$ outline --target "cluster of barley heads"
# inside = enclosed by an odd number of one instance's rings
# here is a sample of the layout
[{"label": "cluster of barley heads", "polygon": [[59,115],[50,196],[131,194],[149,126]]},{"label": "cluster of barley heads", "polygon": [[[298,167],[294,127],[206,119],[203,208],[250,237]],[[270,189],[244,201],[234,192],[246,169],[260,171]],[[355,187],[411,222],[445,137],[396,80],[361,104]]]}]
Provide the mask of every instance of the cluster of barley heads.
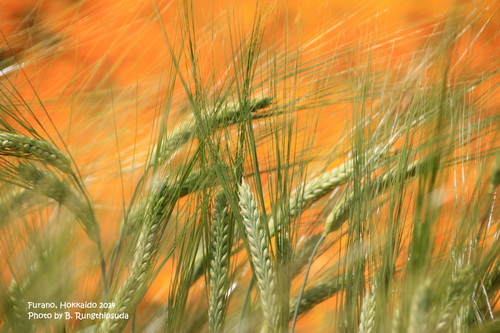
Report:
[{"label": "cluster of barley heads", "polygon": [[[493,332],[498,326],[498,300],[500,284],[500,218],[497,195],[500,182],[499,117],[493,81],[498,72],[498,59],[474,63],[474,45],[485,28],[473,17],[453,13],[437,25],[420,50],[397,57],[375,53],[389,44],[372,37],[310,57],[330,34],[292,50],[282,42],[263,47],[271,16],[258,9],[248,34],[229,23],[230,58],[217,61],[218,66],[201,62],[205,44],[197,34],[192,5],[179,8],[178,34],[172,36],[158,6],[150,18],[163,28],[166,51],[159,66],[157,86],[149,88],[146,105],[155,112],[146,128],[138,129],[142,115],[120,96],[131,93],[129,87],[101,86],[93,92],[73,94],[68,99],[84,108],[97,99],[103,110],[62,127],[54,124],[50,101],[24,99],[18,87],[25,59],[37,60],[36,54],[17,55],[0,66],[0,225],[1,257],[0,328],[6,332],[66,331],[71,332],[313,332]],[[110,308],[67,310],[100,315],[86,320],[29,319],[29,302],[62,302],[105,302]],[[86,127],[111,134],[102,140],[116,141],[118,155],[103,151],[96,157],[115,159],[107,166],[87,160],[83,165],[86,144],[99,149],[93,139],[67,142],[68,135]],[[101,176],[120,194],[116,205],[95,199],[104,188],[93,186]],[[129,125],[123,128],[117,126],[119,116],[127,117]],[[128,146],[120,145],[124,136],[137,138]],[[131,192],[125,195],[125,179],[131,179]]]}]

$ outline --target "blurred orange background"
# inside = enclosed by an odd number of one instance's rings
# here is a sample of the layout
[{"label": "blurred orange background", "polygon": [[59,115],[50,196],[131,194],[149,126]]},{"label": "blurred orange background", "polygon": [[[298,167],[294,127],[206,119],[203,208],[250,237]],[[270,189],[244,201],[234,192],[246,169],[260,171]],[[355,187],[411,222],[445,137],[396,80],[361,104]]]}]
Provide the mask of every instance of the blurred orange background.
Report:
[{"label": "blurred orange background", "polygon": [[[13,53],[23,70],[8,76],[42,121],[48,124],[47,116],[36,102],[41,98],[56,127],[47,126],[54,137],[56,129],[60,132],[86,180],[102,226],[105,245],[109,247],[116,238],[106,235],[116,235],[124,202],[128,201],[140,173],[140,161],[144,162],[146,151],[139,148],[148,141],[161,84],[162,64],[169,56],[164,37],[150,0],[93,0],[81,1],[59,0],[0,0],[0,58],[8,59]],[[473,60],[474,68],[489,65],[482,60],[498,56],[500,18],[497,1],[466,1],[462,2],[429,0],[337,1],[309,0],[310,1],[265,1],[260,4],[268,14],[262,44],[263,49],[277,45],[305,46],[308,51],[300,61],[319,59],[324,55],[376,41],[375,53],[389,68],[397,68],[405,61],[410,62],[412,53],[422,49],[439,23],[452,14],[452,10],[482,13],[476,25],[485,27],[470,52],[477,55]],[[227,67],[231,49],[227,36],[228,23],[242,35],[249,33],[258,5],[256,1],[193,1],[202,55],[203,74],[210,75],[210,71],[221,72]],[[348,122],[351,106],[346,102],[343,112],[345,119],[338,119],[339,111],[321,110],[322,123],[318,127],[315,144],[319,152],[329,142],[335,142]],[[162,17],[166,33],[175,37],[180,1],[155,1],[162,10]],[[307,315],[299,324],[298,329],[307,332],[320,327],[331,306],[326,302]],[[170,272],[166,268],[141,304],[163,302],[166,296],[164,286]],[[339,72],[353,64],[338,62],[331,70]],[[182,106],[181,88],[174,97],[174,104]],[[121,176],[118,170],[118,156],[125,171]],[[6,272],[6,263],[2,262],[0,267]],[[210,39],[213,33],[224,36]]]}]

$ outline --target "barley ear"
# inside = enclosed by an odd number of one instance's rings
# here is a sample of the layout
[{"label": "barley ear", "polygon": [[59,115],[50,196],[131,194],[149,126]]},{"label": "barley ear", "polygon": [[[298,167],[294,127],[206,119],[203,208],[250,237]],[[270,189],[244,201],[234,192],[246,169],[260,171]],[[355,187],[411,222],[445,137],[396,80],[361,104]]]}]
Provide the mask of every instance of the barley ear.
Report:
[{"label": "barley ear", "polygon": [[[306,183],[296,189],[290,199],[289,206],[289,215],[291,219],[299,215],[303,210],[316,201],[320,199],[337,187],[347,183],[351,179],[354,168],[354,161],[351,159],[341,165],[314,178],[307,180]],[[371,150],[370,152],[370,158],[368,167],[372,170],[384,153],[384,149],[379,147]],[[274,219],[272,217],[269,221],[269,229],[272,236],[276,227]],[[278,220],[281,218],[279,215]]]},{"label": "barley ear", "polygon": [[[336,277],[334,278],[330,278],[317,283],[304,291],[300,300],[298,311],[298,315],[302,314],[308,311],[318,304],[319,304],[328,299],[340,291],[344,288],[344,277]],[[298,298],[294,298],[290,304],[290,310],[289,319],[293,319],[295,310],[297,303]]]},{"label": "barley ear", "polygon": [[225,196],[222,191],[216,195],[214,213],[211,226],[210,253],[209,286],[209,303],[208,310],[209,332],[222,332],[227,304],[228,278],[230,251],[229,240],[230,242],[229,231],[229,221],[228,208]]},{"label": "barley ear", "polygon": [[270,257],[268,247],[269,240],[261,221],[259,212],[253,195],[248,185],[243,181],[239,188],[239,203],[243,220],[244,230],[248,244],[247,248],[248,254],[253,265],[253,272],[255,276],[260,295],[260,301],[263,312],[266,325],[270,331],[274,331],[275,323],[279,322],[275,316],[277,310],[275,288],[275,278],[273,266]]},{"label": "barley ear", "polygon": [[485,280],[485,288],[488,294],[490,295],[494,295],[498,290],[500,286],[500,260],[495,262],[495,264],[487,275]]},{"label": "barley ear", "polygon": [[28,210],[26,207],[32,207],[34,202],[32,202],[32,195],[27,189],[21,188],[22,189],[10,190],[5,194],[1,193],[0,200],[0,216],[2,217],[0,220],[0,227],[7,223],[9,220],[19,212],[26,214]]},{"label": "barley ear", "polygon": [[349,194],[344,194],[343,196],[334,207],[329,214],[326,219],[323,234],[326,235],[330,233],[334,232],[341,228],[344,223],[349,217],[349,210],[354,200],[353,193]]},{"label": "barley ear", "polygon": [[470,267],[465,267],[460,270],[455,278],[453,278],[448,289],[448,293],[444,310],[440,313],[439,321],[437,325],[436,330],[442,330],[448,327],[456,316],[458,311],[465,303],[464,301],[467,299],[468,293],[470,287],[469,282],[471,278],[474,270]]},{"label": "barley ear", "polygon": [[[160,165],[173,155],[185,144],[193,138],[196,131],[196,120],[191,116],[165,136],[165,138],[160,140],[155,150],[152,155],[154,161]],[[209,124],[218,127],[224,127],[236,123],[241,118],[242,110],[238,103],[233,105],[227,105],[215,108],[207,112],[209,117]],[[267,97],[251,100],[248,106],[250,113],[268,107],[271,103],[272,98]],[[155,163],[150,163],[150,165],[154,165]]]},{"label": "barley ear", "polygon": [[316,246],[322,235],[318,234],[311,236],[307,237],[303,243],[298,250],[294,253],[293,261],[291,267],[291,276],[294,277],[306,266]]},{"label": "barley ear", "polygon": [[15,331],[22,332],[35,332],[35,328],[32,322],[28,320],[28,313],[27,302],[25,298],[22,286],[17,283],[14,279],[8,288],[7,293],[8,303],[10,307],[10,314],[9,314],[11,318],[10,323]]},{"label": "barley ear", "polygon": [[151,278],[154,262],[162,236],[166,226],[168,213],[172,208],[176,200],[170,194],[171,188],[163,188],[161,191],[150,194],[139,224],[141,226],[135,248],[129,273],[127,277],[118,290],[111,299],[117,306],[108,312],[115,316],[104,318],[98,322],[95,333],[121,332],[127,324],[127,320],[116,318],[116,314],[125,313],[131,314],[142,298],[145,292],[148,280]]},{"label": "barley ear", "polygon": [[[300,214],[302,210],[306,208],[311,204],[326,195],[336,187],[347,183],[351,177],[352,171],[352,162],[348,161],[340,166],[324,173],[318,177],[307,180],[307,182],[295,190],[290,199],[289,206],[289,214],[290,218],[294,218]],[[274,235],[274,231],[276,227],[274,219],[272,217],[269,221],[269,228],[271,235]],[[278,221],[282,217],[278,215]]]},{"label": "barley ear", "polygon": [[422,333],[427,332],[429,316],[429,312],[431,301],[431,294],[430,283],[427,279],[422,285],[417,288],[413,296],[413,300],[411,306],[409,322],[408,333]]},{"label": "barley ear", "polygon": [[334,169],[329,171],[328,171],[317,177],[308,181],[304,186],[302,190],[298,190],[296,195],[290,199],[290,216],[296,216],[299,212],[299,211],[328,193],[338,186],[345,184],[351,177],[353,170],[353,164],[351,160]]},{"label": "barley ear", "polygon": [[366,294],[364,298],[361,310],[359,330],[359,333],[368,333],[372,332],[374,328],[375,318],[376,299],[375,298],[375,286],[373,286],[370,293]]},{"label": "barley ear", "polygon": [[32,160],[36,160],[53,166],[65,173],[72,173],[71,164],[69,158],[54,146],[47,142],[37,139],[25,136],[7,132],[0,132],[0,155],[17,157]]},{"label": "barley ear", "polygon": [[493,192],[495,188],[499,186],[500,184],[500,151],[498,151],[496,155],[495,161],[494,161],[491,174],[490,177],[490,182],[491,192]]},{"label": "barley ear", "polygon": [[87,202],[64,181],[58,177],[55,173],[43,170],[32,164],[28,163],[24,163],[17,167],[17,170],[22,182],[22,186],[49,198],[53,199],[65,207],[74,214],[91,240],[97,244],[100,244],[100,228],[92,209]]},{"label": "barley ear", "polygon": [[394,313],[391,324],[391,332],[394,333],[398,333],[403,331],[403,320],[401,310],[398,306],[394,312]]},{"label": "barley ear", "polygon": [[[214,109],[213,120],[216,125],[223,126],[231,125],[239,120],[244,111],[239,103],[234,104],[230,104],[215,110]],[[272,98],[268,97],[264,97],[250,100],[246,106],[250,112],[254,112],[260,109],[266,108],[271,105]]]},{"label": "barley ear", "polygon": [[[172,188],[179,189],[178,196],[180,198],[186,196],[202,189],[209,188],[215,184],[215,178],[213,170],[209,169],[210,170],[192,170],[185,180],[181,184],[177,178],[172,179],[166,178],[162,186],[155,190],[157,195],[161,195],[161,192],[168,188]],[[136,203],[130,207],[125,219],[123,232],[126,234],[132,234],[138,231],[140,227],[140,221],[148,203],[148,199],[143,201]],[[198,277],[204,273],[200,271]],[[201,255],[200,260],[204,259]]]},{"label": "barley ear", "polygon": [[[324,230],[323,232],[325,235],[329,233],[334,232],[340,229],[349,216],[349,210],[355,200],[354,193],[344,194],[337,203],[326,218]],[[423,159],[412,163],[408,166],[405,172],[403,173],[396,168],[388,172],[367,184],[367,185],[374,189],[374,195],[380,193],[394,184],[397,183],[399,177],[403,177],[403,180],[407,180],[413,177],[417,174],[417,169],[426,161]]]}]

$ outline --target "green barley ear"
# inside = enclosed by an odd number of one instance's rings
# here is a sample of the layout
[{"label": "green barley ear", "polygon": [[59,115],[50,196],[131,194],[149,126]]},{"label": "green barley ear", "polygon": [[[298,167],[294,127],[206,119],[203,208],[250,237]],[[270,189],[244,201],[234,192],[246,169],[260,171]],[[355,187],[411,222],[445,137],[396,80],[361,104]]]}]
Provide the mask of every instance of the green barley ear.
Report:
[{"label": "green barley ear", "polygon": [[436,329],[438,331],[445,330],[453,321],[461,307],[465,305],[466,300],[469,295],[470,287],[470,281],[473,275],[473,268],[469,266],[461,269],[458,273],[456,277],[452,279],[448,289],[448,293],[445,306],[439,317],[439,320]]},{"label": "green barley ear", "polygon": [[209,286],[209,301],[208,310],[209,332],[222,332],[227,306],[228,278],[229,267],[230,249],[229,218],[227,201],[223,192],[219,192],[216,196],[215,201],[214,214],[211,227],[210,251]]},{"label": "green barley ear", "polygon": [[9,319],[10,324],[13,331],[22,332],[35,332],[35,328],[34,323],[28,320],[28,314],[27,301],[24,295],[23,289],[21,285],[17,283],[14,279],[7,289],[7,300],[10,310],[7,315]]},{"label": "green barley ear", "polygon": [[31,192],[23,188],[19,188],[13,189],[9,188],[5,193],[0,193],[0,215],[3,219],[0,219],[0,228],[4,225],[19,212],[26,214],[30,209],[36,205],[36,200]]},{"label": "green barley ear", "polygon": [[485,283],[485,287],[488,294],[492,295],[495,294],[500,287],[500,260],[495,262],[495,264],[492,269],[487,275]]},{"label": "green barley ear", "polygon": [[[44,275],[51,272],[51,259],[52,255],[66,248],[68,241],[67,235],[71,224],[65,224],[54,228],[48,223],[46,230],[51,232],[43,232],[40,239],[42,242],[40,245],[30,246],[30,251],[33,255],[33,259],[24,263],[20,269],[24,272],[16,277],[13,276],[8,286],[5,286],[5,293],[0,293],[1,297],[1,303],[3,307],[7,306],[6,316],[9,320],[5,324],[2,331],[15,332],[39,332],[41,329],[36,321],[28,319],[28,312],[33,311],[28,308],[28,301],[32,301],[33,293],[40,294],[41,292],[34,287]],[[43,290],[44,295],[48,290]]]},{"label": "green barley ear", "polygon": [[21,183],[19,185],[35,192],[39,194],[53,199],[65,207],[75,215],[83,227],[89,238],[94,242],[100,244],[100,228],[92,209],[83,198],[68,185],[68,183],[58,177],[55,173],[41,169],[34,165],[29,163],[24,163],[16,168],[17,174]]},{"label": "green barley ear", "polygon": [[127,321],[116,317],[116,314],[125,313],[132,314],[134,310],[138,305],[146,291],[147,284],[153,274],[154,264],[170,215],[177,200],[181,184],[176,184],[172,187],[162,186],[160,190],[149,193],[146,204],[138,222],[138,237],[134,244],[135,251],[132,256],[132,260],[128,274],[126,278],[122,283],[111,299],[116,305],[116,308],[112,309],[108,312],[111,316],[100,320],[97,325],[95,333],[121,332],[125,328]]},{"label": "green barley ear", "polygon": [[374,330],[376,301],[375,296],[375,286],[373,286],[370,292],[364,297],[362,306],[361,310],[359,330],[359,333],[370,333]]},{"label": "green barley ear", "polygon": [[253,272],[255,276],[260,294],[260,301],[265,320],[266,326],[270,331],[274,331],[275,323],[279,322],[275,316],[277,310],[275,289],[275,275],[268,248],[269,240],[268,236],[263,226],[258,208],[253,195],[248,185],[243,180],[239,187],[239,203],[243,220],[244,232],[246,236],[248,247],[248,254],[253,266]]},{"label": "green barley ear", "polygon": [[312,236],[308,236],[298,250],[295,252],[291,268],[291,276],[293,277],[300,273],[300,272],[307,264],[318,242],[323,236],[319,234],[317,234]]},{"label": "green barley ear", "polygon": [[[246,110],[243,110],[239,102],[234,104],[229,104],[225,106],[218,108],[214,110],[212,115],[214,124],[220,127],[230,125],[235,123],[239,121]],[[250,100],[247,105],[248,111],[252,113],[270,106],[273,98],[267,97],[263,97]]]},{"label": "green barley ear", "polygon": [[[344,277],[336,277],[334,278],[330,278],[319,282],[305,290],[302,295],[300,299],[300,304],[298,310],[298,316],[310,310],[315,306],[325,301],[331,297],[336,294],[344,288]],[[294,318],[295,310],[297,303],[298,298],[294,298],[290,304],[290,311],[289,318],[290,320]]]},{"label": "green barley ear", "polygon": [[431,294],[430,283],[427,279],[423,284],[419,286],[413,296],[413,300],[411,305],[409,322],[408,333],[423,333],[428,332],[429,313],[431,302]]},{"label": "green barley ear", "polygon": [[[153,161],[149,165],[161,164],[168,160],[171,156],[185,144],[191,140],[196,132],[196,120],[194,117],[190,117],[167,134],[165,138],[160,140],[155,150],[152,155]],[[210,120],[206,127],[224,127],[229,126],[239,121],[244,110],[242,110],[238,103],[214,108],[207,114]],[[249,105],[250,113],[268,107],[271,103],[272,98],[266,97],[252,100]]]},{"label": "green barley ear", "polygon": [[307,181],[302,191],[298,190],[298,195],[295,195],[290,201],[290,214],[292,217],[297,215],[299,211],[328,193],[337,186],[345,184],[351,177],[353,170],[353,165],[352,161],[347,161],[347,162],[332,170],[324,173],[316,178]]},{"label": "green barley ear", "polygon": [[17,157],[32,160],[37,160],[55,167],[66,173],[72,173],[71,164],[69,158],[54,146],[47,142],[21,135],[5,132],[0,132],[0,155]]},{"label": "green barley ear", "polygon": [[394,312],[391,323],[391,332],[394,333],[398,333],[403,331],[403,320],[401,310],[399,307],[397,307]]},{"label": "green barley ear", "polygon": [[116,309],[110,310],[111,316],[103,319],[98,324],[95,331],[104,333],[113,332],[121,332],[128,322],[115,316],[120,313],[126,313],[131,315],[142,297],[143,290],[151,273],[151,267],[153,258],[157,251],[157,242],[155,238],[157,237],[155,232],[158,228],[158,224],[154,224],[147,228],[143,228],[137,243],[137,250],[134,255],[133,262],[128,275],[126,279],[111,300],[116,304]]},{"label": "green barley ear", "polygon": [[492,167],[492,171],[490,177],[490,182],[491,192],[493,192],[495,188],[499,186],[500,184],[500,151],[498,151],[496,155],[496,157]]},{"label": "green barley ear", "polygon": [[[307,180],[305,184],[297,188],[290,199],[289,207],[289,214],[290,218],[298,216],[302,210],[323,197],[337,187],[345,184],[350,180],[351,180],[354,169],[354,162],[352,159],[329,171],[325,172],[319,176],[312,179]],[[369,163],[374,165],[369,167],[373,169],[377,162],[384,153],[384,149],[380,148],[375,148],[370,151],[370,159]],[[269,228],[271,235],[274,235],[276,227],[274,219],[272,217],[269,221]],[[282,218],[279,215],[278,220]]]},{"label": "green barley ear", "polygon": [[[302,188],[298,187],[290,199],[289,206],[289,214],[290,218],[294,218],[304,209],[314,202],[318,200],[338,186],[342,185],[349,181],[352,173],[352,162],[349,161],[332,170],[326,172],[315,178],[308,180]],[[271,235],[274,235],[275,229],[280,226],[275,224],[274,218],[269,218],[269,228]],[[282,218],[278,215],[277,217],[278,221]]]},{"label": "green barley ear", "polygon": [[[383,175],[374,180],[368,182],[367,186],[373,189],[375,194],[380,193],[391,186],[395,184],[400,180],[406,181],[417,175],[417,170],[425,163],[426,159],[422,159],[410,164],[403,172],[396,167]],[[325,235],[329,233],[334,232],[340,229],[349,216],[349,210],[352,206],[355,200],[354,193],[347,194],[343,194],[329,214],[326,219],[323,233]]]},{"label": "green barley ear", "polygon": [[[155,191],[159,194],[166,188],[178,188],[179,193],[178,194],[179,198],[186,196],[193,193],[210,187],[215,185],[216,181],[214,170],[211,168],[207,168],[201,169],[192,170],[185,180],[181,183],[177,178],[172,179],[166,178],[162,186]],[[122,232],[125,234],[133,234],[140,227],[139,222],[147,205],[147,200],[142,202],[138,202],[132,205],[126,217]]]},{"label": "green barley ear", "polygon": [[344,223],[349,217],[349,210],[355,200],[354,193],[348,194],[343,194],[329,214],[326,219],[323,234],[326,235],[330,233],[334,232],[341,228]]},{"label": "green barley ear", "polygon": [[[476,297],[475,303],[477,303],[478,310],[482,313],[490,313],[491,317],[492,308],[496,308],[500,295],[499,296],[500,282],[500,260],[496,260],[492,265],[484,277],[484,282],[479,285],[481,292]],[[472,313],[474,310],[470,309],[471,314],[469,316],[473,317]]]},{"label": "green barley ear", "polygon": [[43,170],[30,163],[24,163],[15,168],[18,180],[16,180],[16,184],[33,191],[39,194],[53,199],[74,214],[86,233],[90,240],[96,244],[101,268],[102,280],[105,295],[108,290],[108,285],[105,260],[101,242],[100,227],[91,204],[82,197],[79,193],[74,191],[70,185],[65,181],[61,179],[54,173],[49,170]]}]

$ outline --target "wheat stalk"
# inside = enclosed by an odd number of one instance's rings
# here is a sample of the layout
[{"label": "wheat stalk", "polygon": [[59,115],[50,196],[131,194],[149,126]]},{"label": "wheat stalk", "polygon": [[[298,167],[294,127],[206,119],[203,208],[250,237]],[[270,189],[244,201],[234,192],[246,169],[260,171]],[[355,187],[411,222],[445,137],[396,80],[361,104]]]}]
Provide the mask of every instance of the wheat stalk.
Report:
[{"label": "wheat stalk", "polygon": [[230,253],[229,224],[228,206],[223,192],[220,192],[216,197],[211,229],[210,250],[211,250],[209,276],[209,303],[208,310],[209,332],[221,332],[223,329],[227,301],[228,275]]},{"label": "wheat stalk", "polygon": [[0,155],[11,156],[21,158],[36,160],[46,163],[53,166],[66,173],[72,173],[71,164],[69,158],[59,150],[47,142],[21,135],[5,132],[0,132]]},{"label": "wheat stalk", "polygon": [[246,183],[243,180],[239,187],[239,203],[243,220],[244,230],[248,244],[248,253],[253,266],[254,273],[260,294],[261,305],[263,312],[267,328],[273,332],[275,323],[279,322],[275,316],[277,312],[275,289],[275,278],[273,266],[270,257],[268,247],[268,238],[260,218],[260,213],[258,209],[252,192]]},{"label": "wheat stalk", "polygon": [[[342,294],[331,314],[336,318],[333,330],[371,332],[390,328],[385,312],[375,310],[376,302],[389,301],[382,308],[402,310],[394,316],[396,332],[411,332],[455,328],[464,308],[471,311],[470,329],[482,330],[495,321],[494,312],[482,308],[498,299],[499,274],[496,244],[499,229],[493,213],[496,187],[500,182],[500,164],[494,165],[490,181],[490,222],[480,226],[475,213],[485,206],[482,195],[473,195],[484,183],[485,157],[498,147],[490,140],[495,117],[490,117],[491,78],[498,73],[492,69],[498,61],[490,56],[489,23],[497,12],[485,3],[473,15],[461,13],[467,6],[450,7],[451,19],[440,22],[442,15],[415,23],[416,29],[399,29],[394,35],[378,25],[379,11],[373,16],[369,5],[326,28],[304,44],[294,36],[294,30],[272,28],[290,16],[278,4],[257,3],[251,24],[242,24],[231,1],[223,15],[211,11],[199,29],[197,16],[205,10],[198,1],[179,1],[180,30],[163,21],[173,8],[152,2],[156,15],[149,16],[148,8],[137,7],[142,17],[126,6],[131,19],[120,32],[134,30],[136,21],[147,29],[138,33],[161,30],[171,57],[165,57],[155,44],[151,66],[138,66],[137,79],[144,78],[145,89],[137,85],[136,108],[126,107],[132,90],[76,75],[76,91],[60,95],[56,104],[74,106],[77,111],[90,97],[100,96],[95,107],[124,110],[123,119],[112,111],[114,127],[105,128],[107,111],[76,124],[70,116],[70,128],[81,134],[80,126],[91,126],[105,138],[114,129],[116,147],[129,146],[134,154],[149,151],[145,170],[126,214],[121,229],[131,239],[119,264],[125,272],[109,299],[118,306],[111,313],[137,313],[137,323],[130,330],[160,331],[165,327],[181,331],[199,331],[207,326],[211,332],[223,331],[225,318],[235,319],[241,302],[229,305],[229,290],[239,297],[248,285],[248,297],[242,304],[240,323],[248,320],[256,290],[267,330],[284,328],[290,311],[294,321],[301,314],[338,292]],[[54,101],[42,100],[47,91],[31,81],[45,58],[37,49],[50,43],[43,40],[46,23],[38,20],[28,16],[1,45],[2,50],[22,34],[32,37],[36,48],[21,42],[22,51],[5,61],[27,69],[20,81],[7,69],[0,73],[0,164],[22,176],[21,186],[55,200],[73,214],[96,242],[99,238],[98,225],[85,187],[71,170],[73,162],[47,140],[6,133],[14,126],[33,132],[51,120],[48,111],[41,120],[33,98],[18,96],[28,82],[40,104]],[[146,201],[136,201],[153,171],[168,174],[173,156],[191,142],[215,136],[220,128],[240,122],[237,137],[227,135],[222,148],[212,139],[198,144],[200,170],[218,164],[213,175],[224,176],[219,164],[228,161],[237,177],[207,177],[200,173],[159,182],[159,186],[147,190]],[[352,118],[345,138],[336,147],[354,146],[358,155],[338,168],[301,179],[302,183],[288,187],[311,167],[308,157],[327,149],[334,139],[310,125],[337,120],[339,105],[346,105]],[[139,144],[147,133],[136,127],[134,140],[119,141],[134,132],[124,124],[133,109],[169,109],[175,96],[186,96],[195,112],[167,132],[157,113],[152,114],[152,132],[161,134],[156,147]],[[21,243],[9,242],[10,228],[2,231],[0,248],[6,251],[0,265],[17,277],[25,256],[17,256],[26,245],[51,242],[37,234],[39,224],[61,228],[59,223],[46,223],[45,212],[24,211],[14,229]],[[198,196],[204,198],[176,205],[176,198],[210,187],[219,178],[227,192],[238,187],[248,150],[259,182],[259,198],[271,208],[273,218],[262,217],[249,186],[242,182],[238,190],[241,213],[227,217],[230,196],[216,195],[211,219],[209,190]],[[322,234],[309,237],[297,252],[295,239],[302,237],[302,228],[279,229],[337,188],[352,183],[355,191],[344,190],[329,212]],[[466,249],[467,262],[479,264],[484,286],[478,276],[451,278],[449,290],[412,284],[424,275],[436,277],[455,248]],[[403,157],[412,154],[438,156],[418,174],[419,186],[399,192],[416,172],[409,170],[401,157],[399,166],[377,163],[381,152],[368,149],[371,142],[400,146]],[[63,275],[53,286],[43,278],[57,276],[59,268],[48,264],[46,270],[14,281],[6,293],[14,307],[12,314],[19,320],[29,290],[22,282],[40,279],[39,288],[69,289]],[[164,308],[152,302],[138,305],[152,280],[165,283],[157,274],[166,262],[179,269],[170,288],[169,306]],[[462,189],[450,185],[441,156],[459,152],[476,157],[479,162],[463,167],[463,192],[472,195],[464,206],[458,202]],[[250,113],[270,105],[270,99],[248,100],[256,90],[278,92],[284,118],[255,130],[251,119],[278,114]],[[354,43],[339,44],[329,51],[327,42],[339,29],[356,27],[359,17],[376,29]],[[253,274],[252,282],[248,284],[246,270],[239,276],[239,265],[230,272],[230,264],[240,262],[233,240],[233,217],[237,221]],[[127,322],[112,318],[101,320],[96,329],[89,320],[69,323],[75,330],[105,332],[123,331]],[[313,261],[316,268],[332,271],[339,265],[348,274],[324,280],[304,290]],[[178,221],[189,225],[186,238],[163,237],[175,204],[179,209]],[[440,230],[451,230],[456,224],[441,225],[448,210],[465,224],[455,239],[436,237]],[[119,57],[114,57],[108,74],[116,74],[129,82],[129,73],[119,73],[114,70],[129,67],[127,46]],[[309,264],[298,298],[289,300],[290,284],[308,260]],[[207,310],[199,288],[191,288],[192,280],[206,268]],[[33,204],[12,205],[24,198],[8,189],[4,207],[21,211]],[[365,274],[383,277],[383,289],[365,292]],[[315,255],[322,242],[333,253],[327,269]],[[91,38],[83,38],[91,50],[110,49],[94,43],[95,19],[89,15]],[[486,66],[469,61],[478,49],[493,61]],[[372,212],[382,219],[389,217],[391,224],[362,225]],[[34,323],[49,331],[64,326],[63,321],[41,321]],[[11,168],[11,162],[19,158],[44,168]],[[339,230],[350,215],[354,217],[347,234],[326,235]],[[442,188],[455,195],[455,205],[443,201]],[[261,165],[274,161],[276,174],[262,172]],[[229,48],[213,54],[204,50],[211,44]],[[224,103],[207,107],[206,96],[213,96]],[[226,98],[237,94],[241,104],[226,105]],[[179,158],[179,169],[189,169],[194,166]],[[55,254],[67,260],[65,243]],[[464,305],[466,297],[474,296],[479,304]],[[488,39],[487,47],[475,47],[476,40]],[[181,322],[190,317],[188,312],[198,312],[196,320]],[[197,249],[205,249],[205,257],[194,258]],[[159,28],[152,29],[148,19],[157,19]],[[302,117],[302,110],[323,109]],[[336,157],[332,150],[324,160],[333,161]],[[30,327],[14,327],[15,332],[29,331]],[[281,202],[269,199],[282,192]],[[131,46],[148,46],[146,39]],[[228,17],[227,26],[215,18]],[[93,260],[91,256],[80,255],[79,260]],[[123,203],[128,201],[128,191],[123,191]],[[293,264],[288,260],[291,253],[296,253]],[[172,226],[172,234],[178,234],[178,226]],[[275,236],[277,255],[272,255]],[[212,220],[211,229],[206,230],[207,220]],[[382,193],[390,204],[378,199]],[[88,295],[87,289],[73,295]],[[5,331],[14,326],[5,321]],[[115,87],[124,98],[116,98]],[[279,29],[277,36],[266,34]],[[477,179],[477,188],[468,186]],[[156,268],[157,258],[165,259]],[[162,89],[166,73],[168,84]],[[186,306],[190,300],[198,307]],[[96,68],[81,68],[90,73]],[[383,193],[391,185],[396,189]],[[403,214],[409,206],[412,214]],[[118,221],[106,221],[111,227]],[[475,120],[489,117],[484,123]],[[424,48],[405,47],[416,44]]]}]

